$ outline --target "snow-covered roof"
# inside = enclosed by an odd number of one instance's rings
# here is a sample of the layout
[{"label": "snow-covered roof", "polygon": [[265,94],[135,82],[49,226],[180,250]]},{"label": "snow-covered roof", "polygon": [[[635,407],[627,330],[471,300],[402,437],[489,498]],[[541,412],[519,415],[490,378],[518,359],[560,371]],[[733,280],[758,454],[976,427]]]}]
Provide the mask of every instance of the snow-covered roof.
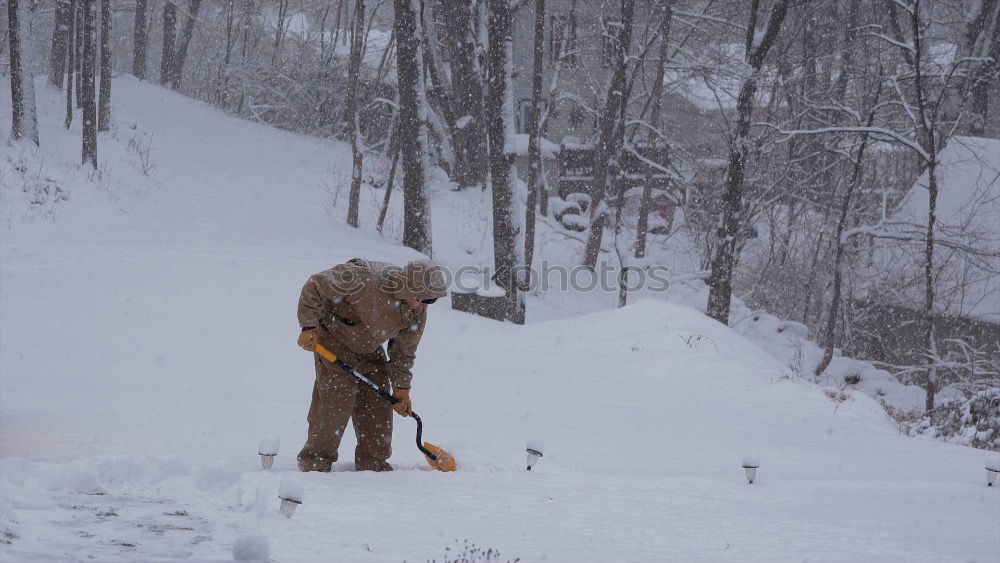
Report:
[{"label": "snow-covered roof", "polygon": [[[937,312],[952,315],[1000,323],[1000,140],[974,137],[957,136],[952,138],[940,153],[937,170],[938,192],[936,215],[935,278]],[[897,295],[901,305],[923,302],[922,278],[924,265],[923,250],[929,206],[928,175],[925,171],[909,191],[889,218],[885,229],[887,236],[910,240],[880,239],[876,253],[880,267],[889,270],[898,284],[900,278],[913,281],[908,288]]]},{"label": "snow-covered roof", "polygon": [[[529,142],[529,134],[514,134],[511,143],[515,153],[520,156],[525,156],[528,154]],[[542,158],[547,159],[553,158],[560,152],[560,146],[541,136],[540,142],[540,146]]]}]

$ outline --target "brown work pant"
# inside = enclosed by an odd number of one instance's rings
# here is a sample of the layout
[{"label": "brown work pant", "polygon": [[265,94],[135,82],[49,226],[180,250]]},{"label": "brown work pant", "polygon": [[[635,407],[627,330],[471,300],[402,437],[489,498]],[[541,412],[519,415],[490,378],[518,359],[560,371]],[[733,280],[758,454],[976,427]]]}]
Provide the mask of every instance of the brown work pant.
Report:
[{"label": "brown work pant", "polygon": [[[392,471],[387,459],[391,456],[392,410],[389,402],[367,386],[357,381],[353,376],[316,354],[316,377],[308,416],[309,430],[307,441],[297,457],[300,471],[330,471],[332,464],[338,460],[338,449],[349,419],[353,419],[353,424],[358,443],[355,452],[356,470]],[[377,367],[364,375],[382,389],[389,390],[388,377],[383,367]]]}]

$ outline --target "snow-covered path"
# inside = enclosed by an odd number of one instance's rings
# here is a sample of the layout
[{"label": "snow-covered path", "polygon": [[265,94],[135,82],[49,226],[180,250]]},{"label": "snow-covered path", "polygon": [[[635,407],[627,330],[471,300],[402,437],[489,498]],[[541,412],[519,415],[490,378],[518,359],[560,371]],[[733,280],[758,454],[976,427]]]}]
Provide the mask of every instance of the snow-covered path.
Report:
[{"label": "snow-covered path", "polygon": [[[296,347],[295,300],[307,274],[357,255],[404,262],[413,251],[333,223],[321,204],[323,181],[347,170],[346,147],[242,122],[155,87],[126,79],[116,82],[117,120],[152,133],[158,188],[124,214],[103,210],[99,199],[66,211],[56,223],[15,224],[0,237],[0,526],[16,535],[0,546],[0,560],[99,560],[228,559],[236,536],[255,530],[270,539],[273,560],[438,560],[465,540],[522,560],[1000,560],[1000,490],[985,487],[983,451],[900,436],[877,404],[861,395],[836,403],[814,387],[785,376],[786,368],[740,336],[687,308],[644,300],[621,310],[517,327],[451,312],[446,300],[436,305],[417,362],[414,401],[426,424],[425,437],[455,453],[462,467],[454,475],[430,471],[413,445],[412,421],[396,419],[392,474],[350,473],[354,435],[347,436],[334,474],[299,474],[293,470],[312,382],[311,358]],[[277,489],[282,478],[298,479],[305,487],[305,501],[290,521],[277,512]],[[278,433],[283,443],[273,471],[262,471],[256,454],[257,438]],[[524,446],[530,438],[545,440],[545,456],[532,473],[524,471]],[[758,482],[748,486],[739,463],[751,449],[763,458]],[[78,141],[52,127],[42,129],[55,146]]]}]

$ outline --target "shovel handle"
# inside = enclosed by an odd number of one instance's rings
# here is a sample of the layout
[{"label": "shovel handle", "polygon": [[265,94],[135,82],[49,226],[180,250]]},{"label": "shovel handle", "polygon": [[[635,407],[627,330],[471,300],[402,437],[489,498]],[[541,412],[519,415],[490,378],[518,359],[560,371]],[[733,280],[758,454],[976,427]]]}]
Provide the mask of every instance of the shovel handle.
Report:
[{"label": "shovel handle", "polygon": [[334,353],[324,347],[322,344],[316,343],[314,351],[328,361],[338,366],[390,402],[390,404],[395,404],[400,401],[391,394],[378,386],[373,382],[362,374],[358,372],[355,368],[337,357]]},{"label": "shovel handle", "polygon": [[[399,399],[395,398],[393,395],[381,388],[350,365],[340,359],[332,352],[324,347],[322,344],[316,343],[315,348],[315,352],[331,363],[333,363],[373,390],[392,404],[398,403]],[[410,414],[417,422],[416,442],[418,449],[426,456],[433,461],[439,460],[436,455],[423,446],[422,439],[422,420],[414,411]]]}]

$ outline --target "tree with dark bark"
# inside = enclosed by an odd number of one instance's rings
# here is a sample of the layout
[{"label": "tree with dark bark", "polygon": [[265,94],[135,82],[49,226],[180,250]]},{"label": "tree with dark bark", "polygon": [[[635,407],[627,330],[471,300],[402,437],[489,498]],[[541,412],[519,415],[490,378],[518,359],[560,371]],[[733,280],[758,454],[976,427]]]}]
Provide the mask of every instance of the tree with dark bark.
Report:
[{"label": "tree with dark bark", "polygon": [[173,83],[176,69],[175,60],[176,28],[176,6],[172,0],[168,0],[164,2],[162,15],[162,44],[160,68],[160,83],[168,87]]},{"label": "tree with dark bark", "polygon": [[56,0],[55,4],[50,61],[49,83],[58,89],[62,89],[66,66],[67,52],[69,48],[69,41],[72,36],[70,27],[72,23],[72,8],[70,0]]},{"label": "tree with dark bark", "polygon": [[[669,56],[668,50],[669,34],[673,12],[670,0],[659,0],[657,4],[660,20],[660,44],[652,96],[652,110],[647,139],[647,148],[654,149],[663,144],[664,134],[659,130],[663,103],[663,86],[666,63]],[[638,258],[644,258],[646,252],[648,225],[648,218],[652,205],[652,196],[654,167],[648,166],[644,181],[642,196],[638,217],[636,241],[634,256]]]},{"label": "tree with dark bark", "polygon": [[444,0],[440,4],[447,26],[444,39],[448,49],[452,76],[458,76],[462,79],[452,81],[452,96],[455,118],[453,143],[455,160],[452,178],[461,187],[485,185],[487,174],[487,150],[484,113],[483,74],[476,48],[476,29],[472,1]]},{"label": "tree with dark bark", "polygon": [[[848,243],[844,235],[848,225],[849,212],[854,204],[855,195],[861,183],[865,152],[870,145],[870,133],[861,133],[861,139],[852,166],[852,172],[847,189],[840,203],[839,215],[834,233],[835,252],[832,285],[832,295],[826,322],[821,333],[820,343],[823,347],[824,353],[814,372],[818,379],[832,362],[835,346],[835,333],[841,305],[844,270],[844,257]],[[876,116],[881,95],[881,82],[870,108],[865,127],[872,128]]]},{"label": "tree with dark bark", "polygon": [[966,43],[965,48],[967,55],[976,61],[970,77],[965,80],[965,88],[970,108],[970,117],[967,128],[968,135],[983,136],[986,132],[989,109],[990,88],[995,88],[1000,76],[1000,0],[980,0],[978,10],[969,22],[965,37]]},{"label": "tree with dark bark", "polygon": [[101,0],[101,30],[100,53],[100,83],[98,111],[98,131],[108,131],[110,126],[111,108],[111,91],[112,81],[111,72],[112,58],[111,47],[112,15],[110,0]]},{"label": "tree with dark bark", "polygon": [[174,58],[172,62],[173,67],[172,72],[172,78],[170,86],[173,90],[179,90],[183,75],[183,71],[187,55],[200,8],[201,0],[190,0],[185,13],[185,21],[183,30],[178,43],[173,52]]},{"label": "tree with dark bark", "polygon": [[402,157],[404,210],[403,244],[430,256],[432,249],[430,205],[427,197],[425,184],[428,170],[427,135],[427,111],[422,69],[423,65],[421,49],[422,28],[419,13],[419,3],[415,0],[394,0],[394,31],[397,42],[397,77],[399,93],[399,134]]},{"label": "tree with dark bark", "polygon": [[70,21],[67,42],[66,85],[66,111],[64,125],[68,130],[71,126],[73,118],[74,100],[74,83],[76,63],[76,19],[79,12],[77,5],[78,0],[69,0]]},{"label": "tree with dark bark", "polygon": [[83,0],[74,0],[75,7],[74,14],[74,25],[75,39],[73,48],[75,49],[74,65],[75,81],[75,103],[77,108],[82,108],[83,104],[83,78],[82,67],[84,44],[84,13]]},{"label": "tree with dark bark", "polygon": [[177,34],[177,0],[167,0],[164,5],[163,16],[163,43],[161,63],[160,82],[174,90],[179,90],[183,75],[183,71],[190,43],[200,8],[201,0],[189,0],[187,7],[182,12],[184,16],[184,25],[179,38]]},{"label": "tree with dark bark", "polygon": [[147,42],[148,42],[147,23],[148,18],[146,14],[148,5],[147,0],[136,0],[133,36],[133,63],[132,72],[135,77],[141,80],[145,80],[146,68]]},{"label": "tree with dark bark", "polygon": [[[605,201],[609,179],[613,181],[615,175],[610,172],[616,168],[621,146],[625,109],[628,105],[628,94],[630,89],[626,87],[628,68],[628,53],[630,48],[633,25],[634,0],[622,0],[620,18],[621,30],[612,39],[615,56],[613,73],[609,83],[600,125],[600,133],[593,159],[593,177],[591,192],[590,224],[584,256],[584,265],[592,270],[596,267],[608,211]],[[610,29],[605,32],[612,34]]]},{"label": "tree with dark bark", "polygon": [[365,5],[364,0],[355,0],[355,16],[351,29],[351,47],[348,78],[347,105],[347,115],[349,134],[351,139],[352,159],[352,172],[347,219],[348,225],[355,228],[359,227],[359,210],[364,158],[360,126],[360,121],[358,104],[359,91],[359,78],[364,47],[365,13]]},{"label": "tree with dark bark", "polygon": [[493,213],[493,236],[495,280],[505,290],[506,301],[504,318],[517,323],[524,323],[524,303],[517,276],[520,263],[516,241],[518,231],[515,219],[512,168],[515,155],[509,151],[508,137],[511,133],[513,116],[507,114],[512,109],[506,104],[511,90],[512,12],[509,0],[488,0],[489,33],[487,57],[488,87],[485,102],[491,178]]},{"label": "tree with dark bark", "polygon": [[8,0],[8,32],[12,103],[12,121],[11,138],[16,139],[28,138],[38,145],[39,141],[33,79],[26,65],[30,59],[30,40],[27,23],[28,13],[21,6],[19,0]]},{"label": "tree with dark bark", "polygon": [[737,124],[729,143],[729,155],[725,183],[725,191],[720,203],[722,216],[709,281],[710,290],[707,307],[707,315],[724,324],[728,324],[732,293],[732,279],[737,250],[737,241],[743,222],[743,205],[745,170],[749,149],[751,119],[762,68],[766,56],[777,38],[788,10],[789,0],[775,0],[766,27],[759,36],[756,23],[761,0],[752,0],[746,39],[745,61],[751,73],[743,81],[737,101]]},{"label": "tree with dark bark", "polygon": [[533,54],[532,98],[529,115],[528,178],[528,193],[526,206],[524,248],[525,279],[523,281],[526,288],[531,284],[530,275],[535,248],[536,210],[541,189],[542,175],[541,138],[541,113],[545,23],[545,0],[535,0],[535,20]]},{"label": "tree with dark bark", "polygon": [[81,71],[83,78],[82,104],[83,108],[82,163],[89,164],[95,169],[97,168],[97,111],[96,88],[96,27],[97,7],[96,0],[81,0],[81,5],[83,16],[83,49],[81,65]]}]

